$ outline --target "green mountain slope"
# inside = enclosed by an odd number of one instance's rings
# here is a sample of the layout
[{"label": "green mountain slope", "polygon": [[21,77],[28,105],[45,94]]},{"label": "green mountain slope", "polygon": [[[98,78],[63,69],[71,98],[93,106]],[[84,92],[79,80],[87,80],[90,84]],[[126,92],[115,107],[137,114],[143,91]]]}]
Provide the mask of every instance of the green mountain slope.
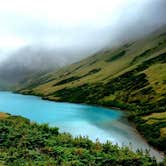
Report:
[{"label": "green mountain slope", "polygon": [[35,75],[32,77],[26,79],[23,83],[19,85],[18,92],[26,94],[33,94],[41,96],[46,99],[58,101],[63,101],[83,103],[103,105],[106,106],[117,107],[128,111],[130,120],[131,119],[135,122],[138,129],[147,139],[149,143],[166,153],[166,116],[165,112],[166,106],[166,37],[165,28],[162,28],[149,36],[137,41],[123,45],[123,46],[112,49],[104,50],[80,62],[71,65],[54,72],[48,73],[39,77]]}]

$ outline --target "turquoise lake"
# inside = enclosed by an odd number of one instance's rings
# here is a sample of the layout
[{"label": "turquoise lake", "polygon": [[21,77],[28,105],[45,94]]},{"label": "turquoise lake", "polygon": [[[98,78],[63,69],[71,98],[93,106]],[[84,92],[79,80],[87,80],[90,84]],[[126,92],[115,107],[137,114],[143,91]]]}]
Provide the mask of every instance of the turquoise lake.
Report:
[{"label": "turquoise lake", "polygon": [[131,147],[133,150],[140,149],[149,149],[151,155],[156,157],[158,160],[162,160],[162,155],[157,151],[148,145],[145,140],[141,137],[135,129],[127,120],[125,116],[124,112],[112,109],[109,109],[101,107],[96,107],[87,105],[66,103],[53,102],[45,100],[43,100],[39,97],[17,94],[9,92],[0,92],[0,112],[4,112],[9,113],[15,115],[20,115],[29,119],[32,121],[40,123],[47,123],[51,126],[55,126],[59,128],[60,132],[69,132],[71,135],[76,136],[82,135],[83,136],[88,136],[91,140],[95,141],[97,139],[102,142],[106,142],[108,140],[115,144],[117,143],[120,146],[126,145]]}]

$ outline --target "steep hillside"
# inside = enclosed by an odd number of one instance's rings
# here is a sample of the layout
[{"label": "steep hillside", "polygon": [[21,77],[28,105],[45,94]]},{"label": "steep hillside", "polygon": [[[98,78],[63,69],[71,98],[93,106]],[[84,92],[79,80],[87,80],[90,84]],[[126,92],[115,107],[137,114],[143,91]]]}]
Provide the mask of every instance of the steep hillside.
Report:
[{"label": "steep hillside", "polygon": [[26,79],[19,85],[18,92],[26,94],[33,94],[41,96],[45,99],[59,101],[63,101],[94,104],[121,108],[129,112],[129,118],[135,122],[138,129],[147,139],[149,143],[166,153],[166,147],[165,143],[166,139],[166,116],[165,112],[166,106],[166,36],[165,27],[145,38],[113,49],[105,50],[82,61],[61,69],[60,71],[48,73],[39,77],[35,75]]}]

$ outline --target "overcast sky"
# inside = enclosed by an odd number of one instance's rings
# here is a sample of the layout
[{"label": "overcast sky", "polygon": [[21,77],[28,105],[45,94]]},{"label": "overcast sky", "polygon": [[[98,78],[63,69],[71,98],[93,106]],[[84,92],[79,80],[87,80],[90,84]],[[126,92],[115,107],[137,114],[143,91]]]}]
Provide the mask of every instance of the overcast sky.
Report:
[{"label": "overcast sky", "polygon": [[152,31],[166,23],[166,0],[0,0],[0,61],[16,50],[23,47],[30,46],[41,48],[40,47],[51,49],[76,51],[80,50],[87,53],[89,49],[90,51],[104,47],[109,43],[110,47],[118,43],[123,40],[128,40],[145,34]]}]

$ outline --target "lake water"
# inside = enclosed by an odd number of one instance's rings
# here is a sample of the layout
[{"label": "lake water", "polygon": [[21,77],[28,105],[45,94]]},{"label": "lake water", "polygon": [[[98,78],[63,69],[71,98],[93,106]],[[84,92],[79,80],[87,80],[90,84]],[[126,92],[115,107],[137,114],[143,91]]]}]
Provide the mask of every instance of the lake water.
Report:
[{"label": "lake water", "polygon": [[20,115],[29,119],[32,121],[40,123],[47,123],[52,126],[55,126],[59,128],[60,132],[68,132],[74,136],[80,136],[78,135],[87,136],[94,141],[98,138],[101,142],[105,142],[108,140],[115,144],[117,143],[120,146],[125,145],[130,146],[133,150],[140,149],[150,149],[150,154],[160,160],[162,159],[162,155],[157,151],[150,147],[145,141],[132,126],[127,120],[125,116],[124,112],[116,110],[103,108],[104,107],[96,107],[87,105],[66,103],[53,102],[44,100],[38,97],[11,93],[12,92],[0,92],[0,112],[6,112],[15,115]]}]

